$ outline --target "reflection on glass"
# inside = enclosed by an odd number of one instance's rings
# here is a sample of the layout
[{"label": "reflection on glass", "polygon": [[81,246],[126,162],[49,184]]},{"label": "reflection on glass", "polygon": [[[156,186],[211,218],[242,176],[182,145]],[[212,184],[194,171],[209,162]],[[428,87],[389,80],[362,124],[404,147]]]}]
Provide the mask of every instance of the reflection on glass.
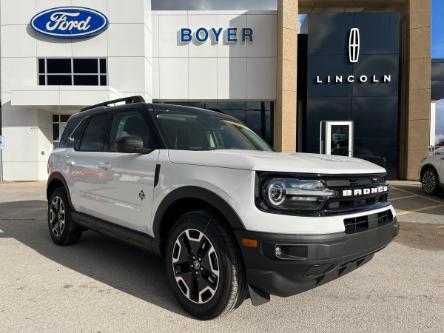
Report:
[{"label": "reflection on glass", "polygon": [[439,100],[441,101],[436,102],[435,125],[435,145],[438,146],[444,146],[444,100]]},{"label": "reflection on glass", "polygon": [[266,141],[269,145],[273,146],[273,119],[274,101],[170,101],[155,101],[155,102],[203,108],[222,112],[235,118],[246,125]]},{"label": "reflection on glass", "polygon": [[331,130],[331,155],[337,155],[348,156],[349,151],[349,125],[332,125]]}]

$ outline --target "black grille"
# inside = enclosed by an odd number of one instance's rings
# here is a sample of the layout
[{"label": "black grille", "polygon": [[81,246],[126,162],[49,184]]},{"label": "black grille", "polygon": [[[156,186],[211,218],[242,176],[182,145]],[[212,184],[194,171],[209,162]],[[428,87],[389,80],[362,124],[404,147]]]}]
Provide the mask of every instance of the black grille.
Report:
[{"label": "black grille", "polygon": [[[371,208],[377,208],[385,204],[388,200],[388,193],[384,192],[357,196],[343,197],[339,196],[328,199],[323,206],[323,214],[328,215],[345,213],[364,210]],[[340,177],[334,177],[324,178],[324,183],[329,189],[336,190],[338,194],[345,190],[350,190],[364,188],[372,188],[380,186],[386,186],[386,182],[385,175],[358,175],[360,176]]]},{"label": "black grille", "polygon": [[393,221],[393,215],[390,209],[381,212],[369,215],[351,218],[344,219],[345,233],[347,234],[351,234],[368,230],[389,223]]}]

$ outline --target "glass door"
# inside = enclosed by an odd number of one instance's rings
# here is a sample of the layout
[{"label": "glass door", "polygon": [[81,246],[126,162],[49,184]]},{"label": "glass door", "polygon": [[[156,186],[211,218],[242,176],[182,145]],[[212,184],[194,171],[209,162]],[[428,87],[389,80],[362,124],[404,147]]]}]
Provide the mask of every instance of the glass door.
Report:
[{"label": "glass door", "polygon": [[321,126],[321,143],[324,145],[321,148],[321,153],[324,153],[328,155],[339,155],[353,157],[353,121],[325,121]]}]

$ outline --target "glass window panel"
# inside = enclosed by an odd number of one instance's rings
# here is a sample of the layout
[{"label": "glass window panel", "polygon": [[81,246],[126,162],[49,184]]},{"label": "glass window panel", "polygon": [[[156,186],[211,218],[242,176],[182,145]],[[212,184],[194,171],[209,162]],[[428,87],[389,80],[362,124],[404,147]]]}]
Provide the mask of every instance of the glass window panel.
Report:
[{"label": "glass window panel", "polygon": [[59,124],[57,123],[53,123],[53,139],[54,141],[58,141],[59,139]]},{"label": "glass window panel", "polygon": [[45,71],[45,63],[44,59],[40,59],[38,60],[39,68],[39,73],[44,73]]},{"label": "glass window panel", "polygon": [[100,78],[100,85],[102,86],[106,86],[107,84],[107,79],[106,75],[101,75]]},{"label": "glass window panel", "polygon": [[67,122],[70,117],[70,115],[61,115],[60,118],[61,118],[61,122]]},{"label": "glass window panel", "polygon": [[71,75],[48,75],[47,78],[47,85],[72,85]]},{"label": "glass window panel", "polygon": [[98,73],[98,60],[96,59],[75,59],[73,60],[74,66],[74,73]]},{"label": "glass window panel", "polygon": [[155,146],[152,138],[150,129],[146,122],[141,113],[137,112],[121,112],[116,115],[114,119],[109,138],[109,146],[111,151],[116,151],[116,142],[121,138],[127,136],[135,136],[140,137],[143,141],[144,145],[142,146],[145,148],[151,148]]},{"label": "glass window panel", "polygon": [[110,114],[103,114],[92,117],[86,128],[80,144],[80,150],[89,151],[101,151],[105,150],[105,139],[108,132],[108,123],[110,120]]},{"label": "glass window panel", "polygon": [[444,100],[440,100],[436,103],[435,120],[435,145],[438,146],[444,146]]},{"label": "glass window panel", "polygon": [[97,86],[98,84],[98,76],[96,75],[75,75],[74,78],[74,85],[93,85]]},{"label": "glass window panel", "polygon": [[246,121],[246,115],[245,108],[246,106],[245,102],[240,101],[240,102],[235,101],[235,102],[228,101],[226,102],[219,102],[219,108],[225,113],[236,118],[243,123],[247,122]]},{"label": "glass window panel", "polygon": [[100,59],[100,73],[102,73],[106,74],[107,72],[107,70],[106,59]]},{"label": "glass window panel", "polygon": [[45,76],[43,75],[39,75],[39,79],[38,79],[39,81],[39,85],[45,85]]},{"label": "glass window panel", "polygon": [[58,122],[59,120],[59,115],[53,114],[52,116],[53,122]]},{"label": "glass window panel", "polygon": [[71,73],[71,59],[47,59],[47,67],[48,65],[47,72],[50,73]]},{"label": "glass window panel", "polygon": [[261,112],[259,111],[255,111],[247,110],[246,115],[246,125],[251,129],[261,136],[261,127],[262,129],[261,122]]}]

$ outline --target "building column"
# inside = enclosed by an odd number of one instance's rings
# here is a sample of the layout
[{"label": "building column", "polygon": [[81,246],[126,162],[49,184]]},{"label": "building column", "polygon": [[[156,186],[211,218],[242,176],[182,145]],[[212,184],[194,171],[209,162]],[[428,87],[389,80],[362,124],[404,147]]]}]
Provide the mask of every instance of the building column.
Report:
[{"label": "building column", "polygon": [[274,147],[276,151],[293,152],[296,150],[297,112],[296,106],[297,104],[297,45],[298,23],[298,0],[278,0],[277,33],[278,42],[277,55],[277,76],[276,99],[274,114]]},{"label": "building column", "polygon": [[[407,36],[408,40],[406,50],[408,75],[400,80],[407,80],[406,95],[407,101],[407,115],[401,125],[401,130],[404,135],[404,144],[401,152],[402,164],[401,177],[407,179],[413,180],[418,179],[418,168],[427,151],[427,147],[429,144],[430,128],[431,90],[431,51],[430,38],[431,34],[430,17],[431,13],[430,0],[410,0],[408,10]],[[405,126],[404,131],[402,131],[402,126]]]}]

